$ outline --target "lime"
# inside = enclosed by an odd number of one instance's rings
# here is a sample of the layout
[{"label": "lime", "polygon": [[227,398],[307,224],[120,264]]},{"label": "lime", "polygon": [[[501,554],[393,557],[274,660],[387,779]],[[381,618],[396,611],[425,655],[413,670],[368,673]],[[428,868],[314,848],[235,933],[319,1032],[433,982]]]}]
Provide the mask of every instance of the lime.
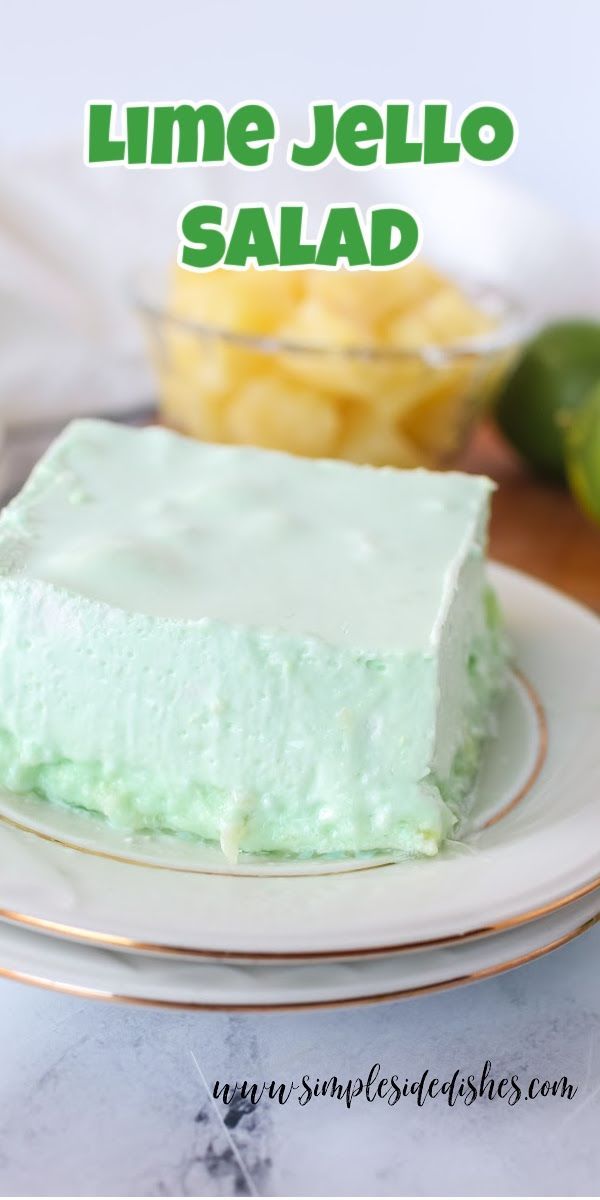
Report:
[{"label": "lime", "polygon": [[593,519],[600,522],[600,382],[590,392],[582,405],[572,417],[566,430],[566,466],[569,483],[574,496],[580,505]]},{"label": "lime", "polygon": [[584,320],[559,322],[548,326],[529,343],[500,392],[496,416],[499,426],[507,438],[530,464],[541,473],[551,477],[565,478],[565,427],[570,412],[576,410],[595,382],[600,380],[600,323]]}]

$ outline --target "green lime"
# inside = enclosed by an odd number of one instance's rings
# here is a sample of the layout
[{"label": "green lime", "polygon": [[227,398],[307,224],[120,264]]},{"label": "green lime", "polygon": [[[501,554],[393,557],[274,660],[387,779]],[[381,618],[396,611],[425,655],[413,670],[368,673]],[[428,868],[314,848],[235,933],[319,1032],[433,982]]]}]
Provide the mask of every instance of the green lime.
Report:
[{"label": "green lime", "polygon": [[572,417],[566,430],[566,466],[569,483],[574,496],[580,505],[593,519],[600,522],[600,382],[590,392],[582,405]]},{"label": "green lime", "polygon": [[529,343],[501,390],[496,414],[499,426],[508,439],[528,462],[541,473],[551,477],[565,478],[565,427],[570,413],[577,409],[595,382],[600,380],[600,323],[589,320],[576,320],[549,325]]}]

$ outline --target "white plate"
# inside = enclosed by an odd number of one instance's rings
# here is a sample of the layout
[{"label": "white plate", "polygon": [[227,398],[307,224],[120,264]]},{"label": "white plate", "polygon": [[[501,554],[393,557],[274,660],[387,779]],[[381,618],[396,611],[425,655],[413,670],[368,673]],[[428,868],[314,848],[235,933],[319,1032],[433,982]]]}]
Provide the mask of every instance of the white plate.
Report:
[{"label": "white plate", "polygon": [[600,894],[594,893],[549,916],[502,933],[466,943],[375,958],[294,965],[275,963],[267,965],[196,962],[110,950],[36,933],[0,921],[0,975],[25,982],[91,998],[170,1007],[252,1010],[328,1006],[393,1000],[475,982],[519,966],[557,948],[591,927],[600,915]]},{"label": "white plate", "polygon": [[[539,774],[520,802],[498,821],[470,834],[464,845],[451,845],[434,860],[372,866],[362,870],[331,870],[331,864],[312,864],[309,874],[253,862],[219,875],[215,858],[186,843],[124,844],[102,825],[81,814],[3,797],[4,821],[0,823],[0,915],[72,936],[134,949],[214,957],[288,957],[374,953],[498,930],[553,910],[600,884],[600,748],[597,725],[600,714],[600,624],[592,614],[550,589],[514,571],[495,566],[491,573],[501,598],[519,666],[541,699],[547,721],[548,753]],[[502,713],[500,736],[490,743],[480,787],[479,819],[516,798],[540,753],[540,733],[535,712],[522,687],[515,683]],[[39,825],[35,834],[7,823],[17,815],[22,822]],[[114,860],[117,850],[142,860],[135,863]],[[190,869],[190,857],[198,854],[200,869]],[[65,846],[63,841],[80,844],[87,852]]]}]

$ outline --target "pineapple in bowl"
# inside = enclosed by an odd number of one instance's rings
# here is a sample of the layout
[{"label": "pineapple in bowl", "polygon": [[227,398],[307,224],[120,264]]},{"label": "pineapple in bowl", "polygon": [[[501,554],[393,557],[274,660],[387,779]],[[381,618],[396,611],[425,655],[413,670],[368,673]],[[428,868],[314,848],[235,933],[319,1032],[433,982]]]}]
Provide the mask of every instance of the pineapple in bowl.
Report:
[{"label": "pineapple in bowl", "polygon": [[208,441],[256,445],[313,457],[340,457],[359,463],[404,467],[444,465],[451,462],[509,362],[517,338],[513,310],[496,294],[484,289],[465,290],[420,259],[392,271],[249,270],[196,273],[177,266],[172,273],[166,304],[144,297],[141,305],[150,333],[153,356],[159,374],[161,419],[177,430]]}]

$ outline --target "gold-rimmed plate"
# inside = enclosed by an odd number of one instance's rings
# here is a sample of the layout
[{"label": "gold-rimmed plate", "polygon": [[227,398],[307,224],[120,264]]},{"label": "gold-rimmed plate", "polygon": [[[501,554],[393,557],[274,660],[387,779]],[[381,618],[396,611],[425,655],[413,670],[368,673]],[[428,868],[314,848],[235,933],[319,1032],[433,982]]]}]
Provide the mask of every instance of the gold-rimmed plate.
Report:
[{"label": "gold-rimmed plate", "polygon": [[592,614],[548,588],[506,568],[494,567],[491,572],[502,602],[522,677],[515,676],[499,716],[498,736],[489,744],[479,784],[478,801],[471,828],[433,860],[395,864],[383,861],[312,865],[303,873],[285,864],[246,864],[224,871],[200,857],[197,848],[158,841],[141,847],[83,815],[5,795],[0,800],[0,917],[49,932],[126,949],[180,956],[255,960],[328,958],[382,954],[495,932],[553,912],[600,884],[600,749],[598,744],[600,625]]},{"label": "gold-rimmed plate", "polygon": [[0,976],[90,999],[167,1008],[216,1011],[268,1011],[321,1008],[394,1001],[481,981],[526,964],[561,947],[591,928],[600,917],[600,896],[589,896],[545,918],[483,939],[424,951],[348,961],[332,961],[294,965],[180,961],[157,956],[135,954],[51,938],[0,922]]}]

